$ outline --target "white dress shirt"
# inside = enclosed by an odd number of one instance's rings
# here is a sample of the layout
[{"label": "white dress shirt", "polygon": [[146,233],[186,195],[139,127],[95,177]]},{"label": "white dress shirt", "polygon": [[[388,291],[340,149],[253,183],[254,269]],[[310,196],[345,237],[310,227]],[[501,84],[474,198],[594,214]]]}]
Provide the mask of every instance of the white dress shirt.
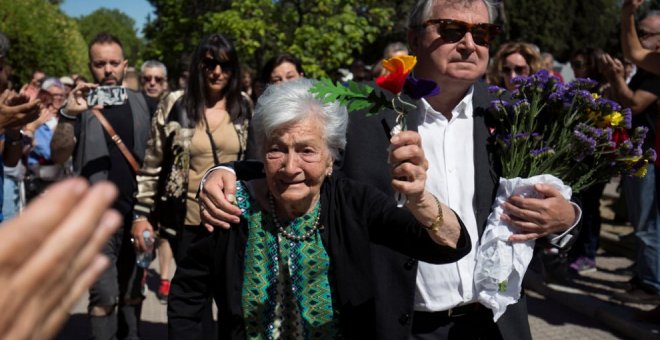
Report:
[{"label": "white dress shirt", "polygon": [[475,190],[474,157],[472,87],[452,112],[452,118],[448,121],[442,114],[431,107],[426,100],[422,99],[416,111],[410,114],[410,123],[415,123],[422,140],[422,146],[429,164],[427,175],[426,189],[435,195],[442,202],[455,211],[464,223],[471,238],[472,246],[471,252],[455,263],[436,265],[419,261],[416,283],[415,310],[431,312],[447,310],[456,306],[476,301],[473,285],[473,281],[478,235],[475,213]]}]

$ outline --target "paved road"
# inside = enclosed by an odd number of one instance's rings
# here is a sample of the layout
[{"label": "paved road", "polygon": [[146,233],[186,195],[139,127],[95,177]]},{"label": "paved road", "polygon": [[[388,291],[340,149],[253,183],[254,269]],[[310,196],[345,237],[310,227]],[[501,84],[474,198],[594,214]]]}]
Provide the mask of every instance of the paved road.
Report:
[{"label": "paved road", "polygon": [[[610,331],[605,325],[585,316],[575,312],[568,308],[533,291],[528,291],[529,319],[534,339],[552,340],[575,339],[586,339],[600,340],[623,339]],[[166,306],[160,304],[155,295],[158,283],[158,276],[152,269],[149,281],[149,291],[143,307],[142,315],[141,336],[142,340],[158,340],[167,338],[166,319]],[[88,321],[85,312],[87,296],[84,296],[72,311],[72,316],[57,339],[61,340],[88,339],[89,329]]]}]

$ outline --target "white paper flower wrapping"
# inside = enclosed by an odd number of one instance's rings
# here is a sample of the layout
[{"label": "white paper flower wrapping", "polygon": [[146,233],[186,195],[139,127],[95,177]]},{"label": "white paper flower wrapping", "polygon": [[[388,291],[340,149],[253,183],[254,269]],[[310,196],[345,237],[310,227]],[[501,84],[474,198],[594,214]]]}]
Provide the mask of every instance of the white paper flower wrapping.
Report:
[{"label": "white paper flower wrapping", "polygon": [[474,278],[475,290],[479,302],[493,311],[495,322],[506,310],[507,306],[516,302],[520,297],[522,280],[533,255],[534,241],[519,242],[513,243],[507,239],[517,231],[499,219],[503,211],[502,204],[510,197],[514,195],[521,195],[532,198],[541,198],[540,194],[534,190],[533,185],[539,183],[550,184],[557,188],[567,200],[571,198],[571,188],[552,175],[538,175],[528,178],[515,178],[509,179],[501,178],[497,195],[477,252]]}]

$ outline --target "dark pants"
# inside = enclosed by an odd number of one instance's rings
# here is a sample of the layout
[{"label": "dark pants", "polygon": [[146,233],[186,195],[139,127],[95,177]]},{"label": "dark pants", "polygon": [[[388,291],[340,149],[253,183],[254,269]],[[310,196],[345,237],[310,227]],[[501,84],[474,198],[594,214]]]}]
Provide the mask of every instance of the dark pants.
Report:
[{"label": "dark pants", "polygon": [[577,239],[569,253],[569,262],[583,256],[592,259],[596,259],[596,252],[599,246],[599,241],[601,225],[600,202],[606,183],[599,183],[591,186],[579,194],[579,196],[582,206],[582,225]]},{"label": "dark pants", "polygon": [[503,338],[498,327],[493,321],[493,313],[488,309],[476,303],[471,305],[470,310],[463,315],[453,316],[448,316],[446,312],[415,312],[414,314],[411,334],[409,340],[435,340],[439,339],[460,340],[501,340]]},{"label": "dark pants", "polygon": [[90,316],[93,339],[139,339],[139,330],[140,308],[143,297],[141,293],[141,281],[144,270],[136,266],[135,252],[130,240],[130,232],[131,218],[125,218],[124,226],[118,229],[102,249],[102,253],[109,258],[111,263],[107,270],[102,273],[90,290],[88,310],[91,311],[93,307],[112,307],[112,312],[106,316]]},{"label": "dark pants", "polygon": [[[168,238],[174,257],[176,263],[179,263],[185,256],[192,244],[201,239],[211,235],[203,225],[198,226],[187,225],[178,231],[176,237]],[[202,312],[202,319],[201,323],[203,338],[201,339],[212,340],[217,339],[217,331],[215,321],[213,320],[212,307],[212,300],[210,297]]]}]

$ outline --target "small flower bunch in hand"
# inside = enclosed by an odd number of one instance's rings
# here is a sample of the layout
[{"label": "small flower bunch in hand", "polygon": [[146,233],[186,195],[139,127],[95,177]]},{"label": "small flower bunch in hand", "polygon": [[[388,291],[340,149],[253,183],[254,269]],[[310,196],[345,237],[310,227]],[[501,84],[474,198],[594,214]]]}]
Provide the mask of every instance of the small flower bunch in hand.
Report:
[{"label": "small flower bunch in hand", "polygon": [[542,174],[550,174],[560,179],[576,193],[595,183],[606,181],[617,175],[644,176],[647,163],[655,161],[654,149],[643,150],[642,146],[648,129],[641,127],[631,131],[631,112],[629,108],[624,109],[617,103],[592,92],[598,83],[589,79],[578,79],[568,84],[564,84],[543,70],[529,77],[514,78],[519,87],[510,94],[510,101],[504,100],[505,90],[496,86],[491,86],[490,91],[500,98],[492,102],[491,112],[495,118],[495,136],[502,165],[502,176],[508,178],[522,177],[526,178]]},{"label": "small flower bunch in hand", "polygon": [[416,57],[405,55],[383,60],[383,67],[389,71],[388,75],[376,78],[376,83],[379,87],[390,92],[394,95],[390,100],[385,93],[377,91],[372,86],[351,81],[344,84],[336,83],[329,79],[322,79],[310,90],[317,98],[326,102],[338,101],[350,111],[367,110],[367,116],[376,114],[383,108],[389,108],[395,111],[398,116],[397,122],[403,124],[402,130],[405,130],[405,115],[411,110],[416,108],[416,104],[409,102],[439,94],[439,88],[435,82],[427,80],[414,78],[411,72],[416,62]]},{"label": "small flower bunch in hand", "polygon": [[[388,108],[396,111],[396,125],[392,128],[391,135],[394,135],[401,131],[407,130],[407,113],[417,108],[415,102],[424,97],[436,96],[439,92],[439,88],[435,82],[427,80],[414,78],[411,72],[416,62],[416,56],[403,55],[383,60],[383,66],[389,73],[376,79],[376,83],[380,88],[390,91],[393,95],[390,100],[385,93],[377,91],[371,86],[350,81],[345,85],[336,83],[328,79],[323,79],[309,90],[315,94],[318,99],[327,102],[338,101],[350,111],[367,110],[367,116],[377,114],[383,108]],[[395,198],[399,207],[404,206],[406,199],[405,195],[397,192]]]}]

